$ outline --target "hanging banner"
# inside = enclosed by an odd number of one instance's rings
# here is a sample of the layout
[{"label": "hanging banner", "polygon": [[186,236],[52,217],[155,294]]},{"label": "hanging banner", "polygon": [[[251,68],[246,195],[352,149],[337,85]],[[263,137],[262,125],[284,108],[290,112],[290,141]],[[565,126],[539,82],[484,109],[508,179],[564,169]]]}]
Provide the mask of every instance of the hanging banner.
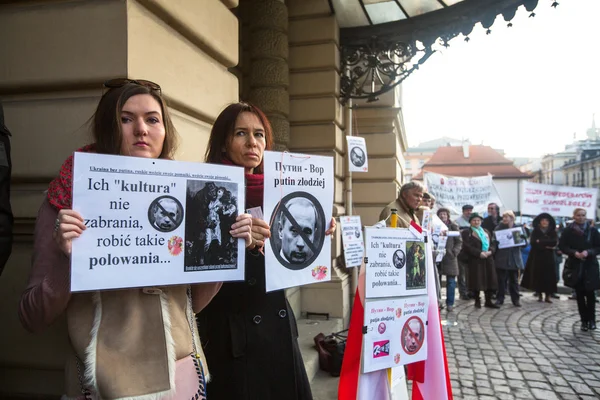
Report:
[{"label": "hanging banner", "polygon": [[170,285],[217,281],[244,280],[245,241],[232,238],[229,231],[237,216],[242,213],[245,202],[244,169],[239,167],[87,153],[74,153],[73,208],[83,216],[87,228],[78,239],[73,241],[71,260],[71,288],[72,292],[162,285]]},{"label": "hanging banner", "polygon": [[270,291],[318,282],[331,280],[331,236],[324,235],[332,218],[334,179],[332,157],[266,151],[264,155],[264,209],[265,221],[269,221],[271,228],[271,237],[265,246],[266,290]]},{"label": "hanging banner", "polygon": [[366,373],[387,368],[400,366],[427,359],[427,318],[429,301],[427,295],[422,296],[370,301],[366,301],[365,305],[364,326],[366,331],[363,342],[363,372]]},{"label": "hanging banner", "polygon": [[365,139],[363,137],[353,136],[346,136],[347,140],[347,144],[349,161],[349,170],[352,172],[368,172],[368,159]]},{"label": "hanging banner", "polygon": [[347,268],[356,267],[361,265],[364,257],[364,244],[362,232],[362,228],[360,216],[341,216],[340,221],[343,244],[345,263]]},{"label": "hanging banner", "polygon": [[458,177],[446,176],[429,172],[425,172],[424,177],[424,182],[428,192],[435,196],[436,200],[436,206],[440,208],[448,208],[453,215],[462,215],[462,206],[469,204],[475,206],[473,211],[482,214],[487,210],[487,204],[492,203],[496,203],[500,208],[503,204],[493,182],[492,175],[476,177]]},{"label": "hanging banner", "polygon": [[521,203],[520,207],[523,215],[537,215],[544,212],[551,214],[553,216],[572,217],[575,208],[582,208],[586,210],[587,218],[595,220],[597,203],[598,192],[598,188],[586,188],[566,186],[540,184],[532,182],[523,181],[521,184]]},{"label": "hanging banner", "polygon": [[426,259],[432,255],[425,252],[425,245],[422,238],[414,235],[409,229],[389,228],[380,229],[369,227],[365,229],[366,275],[366,298],[394,297],[427,294]]}]

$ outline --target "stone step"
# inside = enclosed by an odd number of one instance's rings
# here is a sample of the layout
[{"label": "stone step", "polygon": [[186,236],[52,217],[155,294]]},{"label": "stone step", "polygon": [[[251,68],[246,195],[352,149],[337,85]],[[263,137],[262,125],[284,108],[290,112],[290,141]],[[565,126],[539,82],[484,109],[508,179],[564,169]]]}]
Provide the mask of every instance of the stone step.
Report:
[{"label": "stone step", "polygon": [[298,342],[305,366],[308,378],[311,383],[319,371],[318,353],[314,344],[314,337],[320,333],[327,335],[341,331],[343,329],[343,322],[341,318],[330,318],[329,320],[321,319],[304,319],[300,318],[297,322],[299,334]]}]

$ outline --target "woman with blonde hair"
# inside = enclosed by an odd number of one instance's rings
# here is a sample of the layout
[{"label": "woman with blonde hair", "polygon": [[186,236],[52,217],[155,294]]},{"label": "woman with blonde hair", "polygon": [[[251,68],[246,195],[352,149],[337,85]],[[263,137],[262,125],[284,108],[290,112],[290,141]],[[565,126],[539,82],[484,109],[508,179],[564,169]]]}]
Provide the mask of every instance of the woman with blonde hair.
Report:
[{"label": "woman with blonde hair", "polygon": [[573,215],[574,222],[566,228],[559,239],[559,247],[562,253],[568,256],[563,273],[563,279],[566,285],[576,290],[578,308],[581,319],[581,331],[596,330],[595,311],[595,295],[594,291],[600,289],[600,272],[597,257],[600,253],[600,233],[586,220],[586,210],[581,208],[575,208]]},{"label": "woman with blonde hair", "polygon": [[[522,247],[508,247],[510,248],[498,249],[496,252],[494,258],[498,281],[498,288],[496,300],[497,305],[503,305],[507,286],[510,294],[511,300],[514,306],[521,307],[519,289],[518,275],[519,271],[523,269],[523,262],[520,249]],[[494,231],[495,232],[502,230],[511,229],[515,227],[521,227],[515,223],[515,215],[513,211],[507,210],[502,215],[502,220],[497,226]],[[519,236],[526,242],[524,235],[520,234]]]}]

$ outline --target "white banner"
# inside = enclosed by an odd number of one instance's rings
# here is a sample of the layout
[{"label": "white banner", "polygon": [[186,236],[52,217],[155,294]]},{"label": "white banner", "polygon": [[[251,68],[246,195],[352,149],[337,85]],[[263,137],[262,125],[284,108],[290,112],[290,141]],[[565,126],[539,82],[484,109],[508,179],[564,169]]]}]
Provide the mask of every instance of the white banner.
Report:
[{"label": "white banner", "polygon": [[352,172],[368,172],[368,157],[367,153],[366,142],[363,137],[353,136],[346,136],[347,140],[347,144],[349,161],[349,170]]},{"label": "white banner", "polygon": [[366,329],[363,342],[363,372],[366,373],[374,371],[408,364],[427,359],[427,338],[428,295],[371,301],[367,300],[365,304],[364,325]]},{"label": "white banner", "polygon": [[520,207],[523,215],[537,215],[543,212],[549,213],[553,216],[573,217],[574,208],[582,208],[586,210],[588,219],[595,219],[596,215],[598,188],[587,188],[540,184],[527,181],[521,182],[521,203]]},{"label": "white banner", "polygon": [[331,236],[326,236],[325,232],[329,227],[332,215],[334,182],[333,157],[266,151],[264,155],[264,207],[265,221],[270,221],[271,237],[265,247],[266,281],[266,290],[270,291],[318,282],[331,280]]},{"label": "white banner", "polygon": [[440,207],[448,208],[453,215],[462,215],[462,206],[469,204],[474,206],[474,212],[482,214],[486,211],[488,203],[496,203],[500,208],[503,204],[493,182],[492,175],[476,177],[458,177],[446,176],[434,173],[425,172],[424,177],[424,182],[428,192],[435,196],[436,200],[436,207]]},{"label": "white banner", "polygon": [[380,229],[367,226],[365,230],[366,274],[366,287],[365,296],[369,298],[392,297],[427,294],[426,259],[432,255],[425,252],[425,245],[422,238],[417,238],[409,229],[389,228]]},{"label": "white banner", "polygon": [[498,242],[498,248],[501,249],[522,246],[526,246],[526,241],[522,227],[508,228],[510,229],[498,230],[494,231],[495,238]]},{"label": "white banner", "polygon": [[242,213],[245,200],[244,169],[238,167],[86,153],[74,153],[73,208],[83,216],[87,228],[79,238],[73,241],[71,261],[71,291],[82,291],[234,280],[244,280],[244,241],[231,238],[229,231],[237,216]]},{"label": "white banner", "polygon": [[340,222],[346,268],[356,267],[361,265],[364,257],[364,244],[362,232],[362,228],[360,216],[340,216]]}]

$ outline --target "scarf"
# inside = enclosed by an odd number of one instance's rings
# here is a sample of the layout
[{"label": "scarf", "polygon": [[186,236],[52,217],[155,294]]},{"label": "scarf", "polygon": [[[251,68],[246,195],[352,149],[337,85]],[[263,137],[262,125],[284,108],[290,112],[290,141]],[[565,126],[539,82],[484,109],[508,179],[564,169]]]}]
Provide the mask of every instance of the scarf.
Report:
[{"label": "scarf", "polygon": [[[246,189],[246,208],[263,207],[264,182],[264,174],[249,174],[245,173]],[[226,165],[237,166],[237,165],[227,158],[223,158],[222,163]]]},{"label": "scarf", "polygon": [[[73,165],[74,154],[73,154],[67,158],[62,165],[58,177],[51,181],[47,193],[47,197],[50,204],[58,210],[65,209],[72,209],[72,197]],[[76,152],[87,152],[91,153],[95,152],[95,144],[90,144],[76,150]]]},{"label": "scarf", "polygon": [[482,243],[482,251],[485,252],[489,250],[489,239],[487,235],[482,227],[474,228],[476,227],[471,227],[472,230],[477,233]]},{"label": "scarf", "polygon": [[584,224],[580,224],[573,222],[572,227],[574,232],[579,236],[584,236],[584,235],[588,228],[588,223],[587,220]]}]

